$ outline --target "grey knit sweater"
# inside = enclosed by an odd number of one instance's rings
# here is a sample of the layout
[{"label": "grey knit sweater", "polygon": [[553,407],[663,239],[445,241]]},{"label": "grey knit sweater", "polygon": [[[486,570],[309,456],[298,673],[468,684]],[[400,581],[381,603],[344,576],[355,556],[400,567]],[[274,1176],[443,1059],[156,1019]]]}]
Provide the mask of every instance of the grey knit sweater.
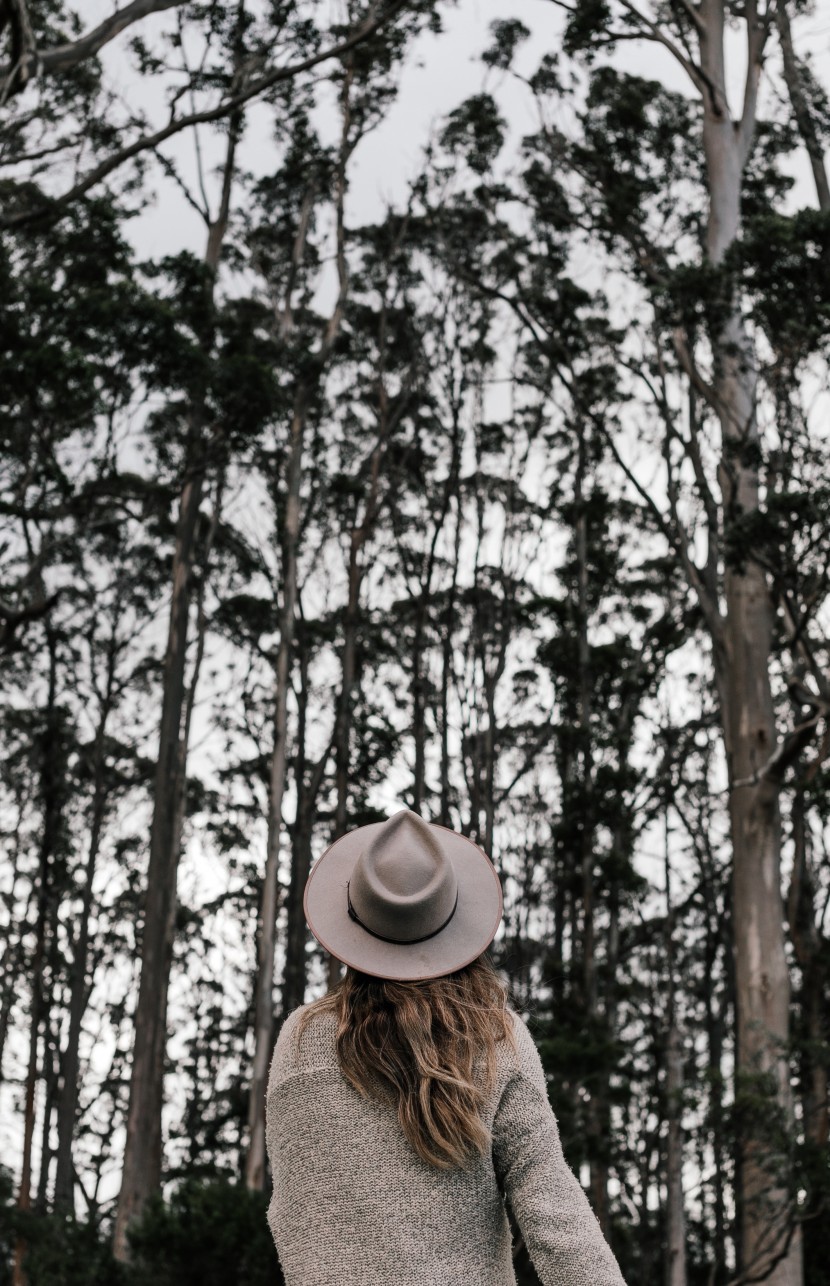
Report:
[{"label": "grey knit sweater", "polygon": [[515,1014],[516,1052],[500,1042],[498,1079],[486,1117],[492,1133],[492,1155],[482,1157],[466,1170],[441,1171],[423,1162],[405,1140],[392,1107],[360,1097],[341,1075],[336,1058],[334,1016],[318,1015],[297,1041],[297,1009],[284,1024],[273,1057],[267,1094],[267,1144],[274,1186],[267,1216],[288,1286],[514,1286],[510,1233],[503,1200],[509,1201],[543,1286],[626,1286],[579,1181],[565,1162],[538,1052],[524,1023]]}]

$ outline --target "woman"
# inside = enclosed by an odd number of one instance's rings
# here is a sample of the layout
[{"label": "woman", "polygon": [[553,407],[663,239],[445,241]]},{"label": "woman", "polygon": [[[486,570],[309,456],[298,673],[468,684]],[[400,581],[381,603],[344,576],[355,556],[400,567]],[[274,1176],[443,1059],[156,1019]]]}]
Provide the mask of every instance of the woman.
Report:
[{"label": "woman", "polygon": [[544,1286],[625,1286],[582,1188],[564,1159],[538,1053],[524,1022],[506,1006],[504,989],[484,957],[502,915],[502,896],[497,874],[481,849],[466,838],[404,810],[386,822],[356,828],[337,841],[319,859],[306,886],[304,906],[309,927],[323,946],[347,966],[344,979],[328,996],[289,1015],[276,1044],[267,1092],[267,1140],[274,1187],[268,1217],[288,1286],[507,1286],[515,1281],[505,1199],[512,1210]]}]

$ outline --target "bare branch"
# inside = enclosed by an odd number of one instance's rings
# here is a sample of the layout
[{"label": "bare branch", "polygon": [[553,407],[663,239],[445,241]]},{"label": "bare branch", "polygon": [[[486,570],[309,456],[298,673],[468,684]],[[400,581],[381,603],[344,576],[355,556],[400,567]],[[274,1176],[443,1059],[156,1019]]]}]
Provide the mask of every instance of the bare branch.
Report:
[{"label": "bare branch", "polygon": [[206,224],[210,224],[209,210],[201,205],[191,191],[189,186],[180,175],[176,166],[172,160],[166,157],[156,148],[153,153],[165,174],[176,184],[184,198],[191,207],[203,220]]},{"label": "bare branch", "polygon": [[628,0],[619,0],[622,5],[643,28],[643,37],[661,44],[668,50],[687,74],[701,94],[710,94],[713,112],[719,116],[725,114],[727,109],[722,95],[713,84],[700,65],[685,55],[681,48],[669,37],[659,24],[650,19]]},{"label": "bare branch", "polygon": [[801,752],[814,738],[815,731],[823,715],[822,710],[817,710],[809,719],[797,725],[785,735],[766,764],[749,777],[737,780],[732,783],[732,790],[755,786],[767,781],[779,783],[782,779],[787,767],[796,760]]},{"label": "bare branch", "polygon": [[739,150],[743,164],[748,159],[754,138],[757,115],[758,90],[763,63],[764,49],[769,31],[771,16],[770,12],[760,17],[756,0],[747,0],[746,7],[747,41],[747,66],[742,113],[737,129]]},{"label": "bare branch", "polygon": [[824,149],[804,90],[803,75],[795,54],[786,0],[777,0],[775,11],[783,62],[784,77],[793,111],[799,131],[809,156],[815,182],[819,206],[822,211],[830,211],[830,185],[824,161]]},{"label": "bare branch", "polygon": [[622,457],[612,436],[605,426],[598,422],[598,427],[602,433],[616,462],[654,517],[667,542],[681,560],[688,583],[695,595],[705,619],[715,646],[720,647],[723,641],[723,621],[716,602],[712,600],[698,568],[691,556],[689,538],[677,512],[676,505],[672,504],[670,518],[665,515]]},{"label": "bare branch", "polygon": [[[38,51],[34,40],[18,54],[13,55],[13,62],[0,68],[0,78],[6,81],[7,91],[0,95],[0,103],[22,90],[31,78],[67,71],[93,55],[127,28],[150,14],[181,6],[184,0],[134,0],[73,42]],[[26,12],[25,0],[11,0],[12,10]]]},{"label": "bare branch", "polygon": [[59,589],[47,596],[41,596],[26,606],[19,608],[15,608],[10,605],[0,601],[0,648],[6,651],[13,650],[14,645],[15,632],[20,625],[39,619],[49,614],[58,601],[62,591]]},{"label": "bare branch", "polygon": [[192,113],[173,119],[163,128],[149,135],[143,136],[103,161],[70,189],[57,198],[47,199],[44,205],[36,209],[0,216],[0,227],[18,227],[57,215],[67,206],[90,190],[125,162],[140,154],[157,148],[168,139],[189,127],[220,120],[277,85],[328,60],[340,57],[376,33],[405,7],[406,0],[395,0],[390,6],[374,18],[366,21],[350,36],[326,50],[268,73],[258,78],[214,108]]},{"label": "bare branch", "polygon": [[690,19],[698,34],[704,35],[706,32],[706,26],[698,10],[690,0],[677,0],[677,2]]},{"label": "bare branch", "polygon": [[0,79],[2,83],[0,90],[0,107],[4,104],[12,94],[16,92],[16,86],[23,89],[38,61],[36,43],[26,0],[7,0],[6,13],[11,25],[12,47],[12,62],[9,67],[0,69]]}]

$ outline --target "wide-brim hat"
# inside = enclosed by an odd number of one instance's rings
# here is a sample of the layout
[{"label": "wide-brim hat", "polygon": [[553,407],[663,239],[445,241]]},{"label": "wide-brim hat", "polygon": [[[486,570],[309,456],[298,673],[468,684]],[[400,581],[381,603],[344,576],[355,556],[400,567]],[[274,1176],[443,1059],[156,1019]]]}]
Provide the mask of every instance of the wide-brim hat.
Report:
[{"label": "wide-brim hat", "polygon": [[318,859],[306,884],[303,909],[312,934],[329,953],[353,969],[380,978],[404,981],[426,980],[455,972],[481,955],[492,942],[502,916],[502,893],[498,875],[483,849],[466,837],[404,808],[388,820],[355,828],[332,843]]}]

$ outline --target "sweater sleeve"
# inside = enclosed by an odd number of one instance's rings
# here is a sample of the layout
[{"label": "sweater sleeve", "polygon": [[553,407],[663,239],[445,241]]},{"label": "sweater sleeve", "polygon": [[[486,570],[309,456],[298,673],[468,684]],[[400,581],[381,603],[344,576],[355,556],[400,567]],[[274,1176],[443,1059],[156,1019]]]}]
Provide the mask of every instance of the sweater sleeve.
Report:
[{"label": "sweater sleeve", "polygon": [[493,1129],[493,1157],[497,1175],[520,1228],[542,1286],[626,1286],[616,1260],[605,1239],[582,1186],[564,1158],[556,1119],[549,1103],[544,1072],[533,1040],[523,1023],[517,1022],[518,1067],[506,1084],[496,1112]]}]

